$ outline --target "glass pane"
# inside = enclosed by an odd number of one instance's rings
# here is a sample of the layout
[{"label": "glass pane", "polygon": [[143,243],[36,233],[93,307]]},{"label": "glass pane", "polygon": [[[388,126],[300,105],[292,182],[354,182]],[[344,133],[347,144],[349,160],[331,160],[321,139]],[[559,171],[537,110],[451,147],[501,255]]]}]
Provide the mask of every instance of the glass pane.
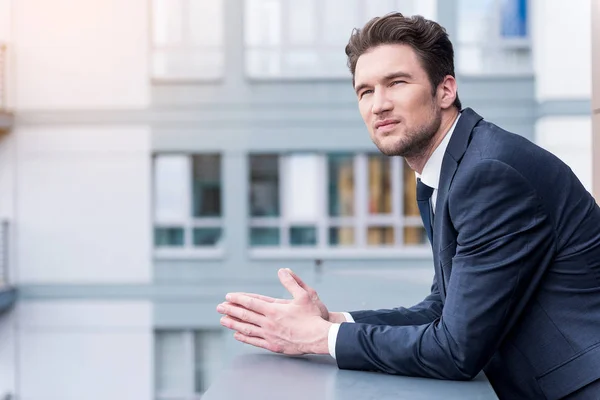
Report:
[{"label": "glass pane", "polygon": [[207,46],[222,46],[224,34],[223,23],[223,0],[189,0],[189,12],[187,16],[188,20],[190,35],[190,42],[196,45]]},{"label": "glass pane", "polygon": [[389,214],[392,212],[391,201],[391,195],[390,158],[386,156],[377,154],[379,155],[370,155],[368,158],[369,172],[369,201],[368,205],[369,209],[369,214]]},{"label": "glass pane", "polygon": [[221,161],[219,155],[193,155],[193,196],[192,213],[194,217],[217,217],[221,216]]},{"label": "glass pane", "polygon": [[329,216],[354,216],[354,180],[353,155],[328,155],[328,184]]},{"label": "glass pane", "polygon": [[329,244],[333,246],[345,246],[354,245],[355,243],[354,228],[344,227],[331,227],[329,230]]},{"label": "glass pane", "polygon": [[498,26],[498,14],[496,8],[496,0],[458,0],[458,40],[461,42],[485,42],[497,38],[497,34],[493,29]]},{"label": "glass pane", "polygon": [[154,45],[158,46],[167,45],[174,45],[182,42],[182,0],[153,0],[152,7],[152,24]]},{"label": "glass pane", "polygon": [[280,216],[279,184],[279,157],[276,155],[252,155],[250,158],[250,215],[259,217],[270,216]]},{"label": "glass pane", "polygon": [[394,245],[394,231],[393,227],[369,227],[367,234],[367,241],[368,245]]},{"label": "glass pane", "polygon": [[404,208],[403,212],[405,216],[420,216],[418,205],[416,199],[416,178],[415,173],[408,165],[403,158],[403,208]]},{"label": "glass pane", "polygon": [[507,38],[527,38],[527,0],[502,0],[501,19],[501,36]]},{"label": "glass pane", "polygon": [[291,246],[315,246],[317,242],[317,232],[315,227],[290,227],[290,242]]},{"label": "glass pane", "polygon": [[270,47],[279,45],[281,38],[281,0],[245,0],[244,19],[244,37],[246,45],[253,46],[263,46]]},{"label": "glass pane", "polygon": [[322,216],[322,204],[321,200],[323,191],[321,186],[323,171],[318,155],[309,153],[302,153],[300,154],[291,154],[285,157],[285,214],[288,221],[299,224],[314,224]]},{"label": "glass pane", "polygon": [[223,75],[224,53],[221,49],[209,49],[203,48],[199,50],[185,47],[176,47],[178,48],[160,49],[155,49],[152,56],[152,77],[156,79],[167,79],[180,80],[215,79],[219,78]]},{"label": "glass pane", "polygon": [[365,15],[361,16],[361,24],[365,23],[369,20],[375,17],[381,17],[393,11],[398,11],[405,15],[412,15],[412,6],[413,0],[369,0],[367,1],[363,1],[363,6],[365,10]]},{"label": "glass pane", "polygon": [[280,242],[280,232],[279,228],[250,228],[250,245],[254,247],[269,246],[279,246]]},{"label": "glass pane", "polygon": [[189,181],[190,177],[189,158],[183,155],[158,155],[154,160],[154,212],[156,221],[181,221],[189,217],[186,204],[189,196]]},{"label": "glass pane", "polygon": [[218,245],[221,241],[222,233],[222,228],[194,228],[193,233],[193,242],[194,246],[214,246]]},{"label": "glass pane", "polygon": [[164,393],[186,393],[190,390],[187,386],[186,377],[189,373],[186,369],[186,356],[184,338],[182,332],[157,332],[155,338],[155,382],[157,394]]},{"label": "glass pane", "polygon": [[299,1],[292,1],[288,2],[288,18],[289,40],[291,45],[302,45],[313,44],[316,40],[316,35],[317,29],[315,24],[317,17],[317,9],[315,5],[315,0],[303,0]]},{"label": "glass pane", "polygon": [[417,245],[424,244],[428,243],[427,233],[423,227],[404,227],[404,245]]},{"label": "glass pane", "polygon": [[205,392],[219,374],[222,366],[223,356],[224,351],[223,336],[220,331],[199,331],[194,336],[195,358],[195,393],[201,393]]},{"label": "glass pane", "polygon": [[420,15],[427,19],[438,21],[437,9],[438,5],[438,0],[401,0],[399,3],[402,5],[411,1],[412,5],[412,15]]},{"label": "glass pane", "polygon": [[184,228],[155,228],[155,247],[182,247],[184,244]]},{"label": "glass pane", "polygon": [[322,0],[320,4],[324,21],[323,27],[323,40],[325,44],[335,46],[341,46],[346,45],[350,37],[353,28],[358,27],[359,23],[358,18],[358,0]]}]

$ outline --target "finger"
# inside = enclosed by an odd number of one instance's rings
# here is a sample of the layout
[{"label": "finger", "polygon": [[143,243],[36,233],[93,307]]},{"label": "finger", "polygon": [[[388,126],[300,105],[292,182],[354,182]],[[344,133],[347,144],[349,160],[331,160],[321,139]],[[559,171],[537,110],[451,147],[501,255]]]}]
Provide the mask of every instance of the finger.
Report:
[{"label": "finger", "polygon": [[228,317],[237,322],[243,323],[247,323],[245,322],[240,320],[234,317],[230,316],[228,316]]},{"label": "finger", "polygon": [[311,287],[306,284],[301,278],[290,269],[286,268],[290,273],[294,279],[298,282],[299,286],[303,288],[308,294],[311,298],[313,300],[318,300],[318,296],[316,291]]},{"label": "finger", "polygon": [[262,338],[262,333],[261,328],[249,323],[238,320],[229,316],[223,316],[220,321],[221,325],[227,328],[241,333],[246,336],[257,337]]},{"label": "finger", "polygon": [[257,298],[243,294],[239,293],[230,293],[226,295],[226,299],[231,303],[234,303],[243,307],[251,311],[264,315],[268,315],[273,309],[273,304]]},{"label": "finger", "polygon": [[250,345],[268,350],[274,352],[279,353],[283,350],[274,345],[270,344],[266,340],[262,338],[246,336],[239,332],[234,333],[234,338],[239,341]]},{"label": "finger", "polygon": [[279,279],[282,284],[295,299],[299,298],[306,295],[306,292],[292,276],[287,269],[282,268],[278,272]]},{"label": "finger", "polygon": [[217,306],[217,311],[220,313],[225,314],[224,309],[225,311],[225,308],[230,306],[233,307],[237,307],[242,309],[246,309],[246,308],[238,304],[233,303],[225,301],[226,302],[221,303],[218,305]]},{"label": "finger", "polygon": [[308,291],[309,290],[313,289],[305,283],[302,279],[289,268],[287,268],[285,269],[289,272],[299,285],[299,286]]},{"label": "finger", "polygon": [[281,304],[285,304],[290,302],[291,301],[287,299],[283,299],[275,298],[263,295],[251,293],[240,293],[242,294],[262,300],[271,303]]},{"label": "finger", "polygon": [[239,320],[253,324],[258,326],[262,326],[265,321],[265,317],[264,316],[253,311],[230,303],[225,303],[216,309],[221,313],[233,317],[237,318]]}]

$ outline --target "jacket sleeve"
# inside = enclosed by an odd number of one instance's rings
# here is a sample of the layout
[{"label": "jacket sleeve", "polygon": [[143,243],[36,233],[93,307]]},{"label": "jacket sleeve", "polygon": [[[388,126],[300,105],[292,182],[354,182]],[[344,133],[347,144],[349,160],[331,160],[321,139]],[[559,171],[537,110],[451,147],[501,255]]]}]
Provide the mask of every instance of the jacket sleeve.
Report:
[{"label": "jacket sleeve", "polygon": [[442,302],[435,278],[431,289],[431,293],[421,302],[409,308],[400,307],[391,309],[356,311],[350,313],[356,323],[361,323],[379,325],[390,325],[394,326],[411,325],[420,325],[429,323],[440,317],[442,313]]},{"label": "jacket sleeve", "polygon": [[470,379],[477,375],[490,359],[531,298],[543,274],[551,263],[555,249],[555,238],[552,223],[530,183],[515,169],[497,160],[483,160],[455,177],[448,196],[448,210],[457,234],[456,253],[452,261],[452,272],[449,280],[446,299],[441,317],[430,323],[416,326],[390,326],[342,323],[337,337],[336,352],[338,366],[345,369],[376,370],[388,373],[444,379]]}]

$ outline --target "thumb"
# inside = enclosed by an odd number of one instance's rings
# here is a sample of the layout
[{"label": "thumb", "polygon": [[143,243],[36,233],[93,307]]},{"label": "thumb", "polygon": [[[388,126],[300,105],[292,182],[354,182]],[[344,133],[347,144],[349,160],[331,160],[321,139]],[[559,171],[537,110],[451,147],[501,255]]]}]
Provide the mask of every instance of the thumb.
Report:
[{"label": "thumb", "polygon": [[299,285],[301,287],[307,291],[310,291],[311,289],[301,278],[290,269],[288,268],[285,269],[291,274],[292,278],[296,280],[296,281]]},{"label": "thumb", "polygon": [[282,284],[288,291],[292,295],[294,299],[297,299],[304,295],[305,295],[306,291],[300,286],[296,280],[295,280],[287,269],[281,268],[278,272],[278,276]]}]

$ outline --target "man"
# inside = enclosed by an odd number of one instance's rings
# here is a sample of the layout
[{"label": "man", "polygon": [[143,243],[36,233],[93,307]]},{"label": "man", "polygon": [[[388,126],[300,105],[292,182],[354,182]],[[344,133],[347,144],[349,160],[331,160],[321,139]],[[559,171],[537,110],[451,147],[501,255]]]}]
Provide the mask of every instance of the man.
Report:
[{"label": "man", "polygon": [[236,340],[284,354],[332,354],[340,368],[383,371],[387,373],[443,379],[469,380],[483,370],[501,399],[600,399],[600,209],[565,163],[520,136],[511,134],[488,122],[469,108],[461,110],[454,73],[453,48],[443,27],[420,17],[406,18],[397,13],[374,19],[352,34],[346,50],[360,112],[375,144],[387,156],[402,156],[418,176],[417,201],[433,248],[435,277],[430,296],[411,308],[344,313],[330,313],[313,290],[289,270],[279,270],[280,280],[293,296],[293,300],[276,299],[254,294],[230,293],[218,307],[223,325],[235,331]]}]

